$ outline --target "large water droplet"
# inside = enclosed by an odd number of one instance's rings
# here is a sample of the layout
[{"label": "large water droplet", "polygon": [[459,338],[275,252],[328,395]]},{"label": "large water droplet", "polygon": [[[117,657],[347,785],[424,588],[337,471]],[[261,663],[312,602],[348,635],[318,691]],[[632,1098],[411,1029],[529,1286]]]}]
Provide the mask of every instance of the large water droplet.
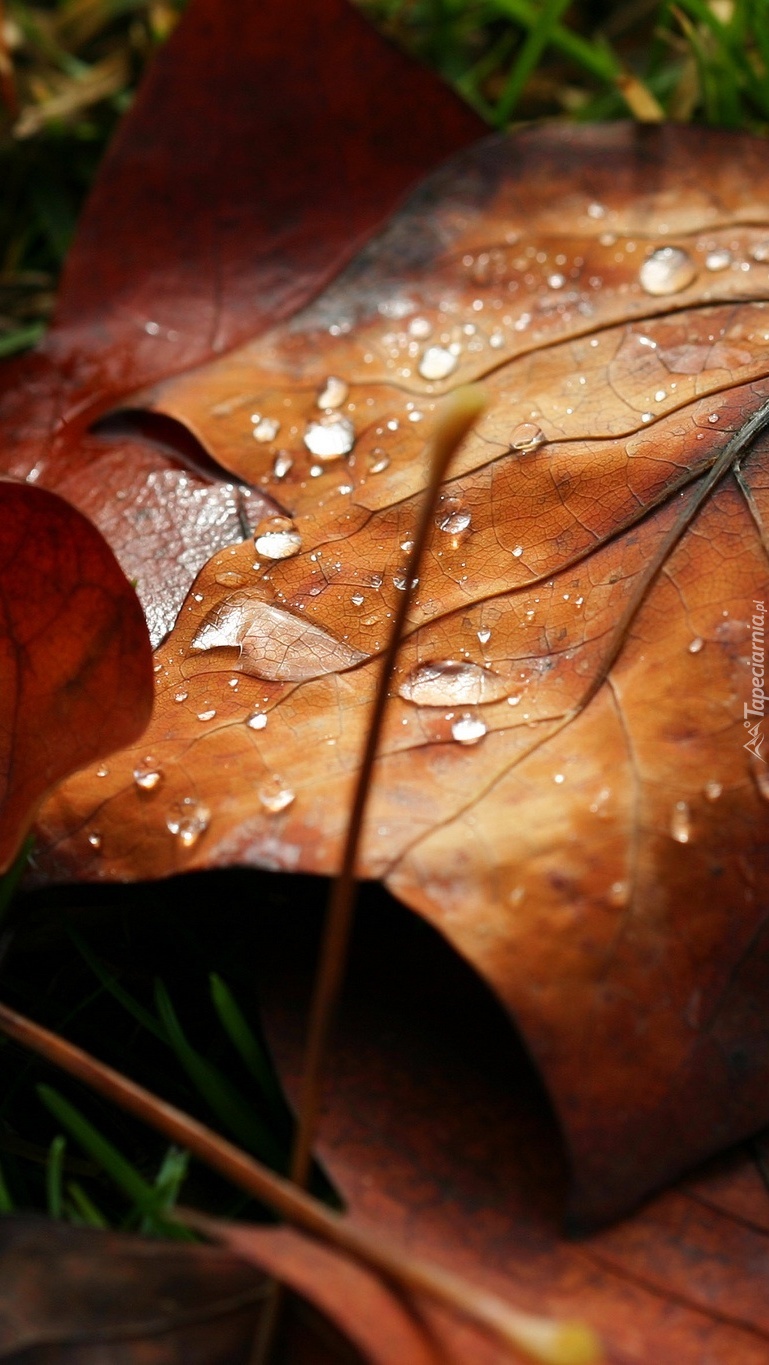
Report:
[{"label": "large water droplet", "polygon": [[536,424],[528,422],[522,422],[513,429],[510,438],[510,449],[521,451],[533,450],[545,443],[546,437],[540,428]]},{"label": "large water droplet", "polygon": [[259,800],[266,810],[272,814],[276,814],[282,811],[292,804],[295,799],[295,792],[278,775],[274,775],[263,784],[258,791]]},{"label": "large water droplet", "polygon": [[674,804],[671,816],[670,831],[672,838],[679,843],[685,844],[689,842],[691,837],[691,814],[687,802],[680,800]]},{"label": "large water droplet", "polygon": [[506,697],[508,690],[506,682],[497,674],[485,667],[466,661],[441,660],[419,664],[403,679],[398,688],[399,695],[406,700],[422,706],[447,707],[490,703]]},{"label": "large water droplet", "polygon": [[655,249],[640,266],[639,281],[645,292],[654,296],[664,296],[680,292],[693,282],[697,273],[695,264],[688,252],[682,248],[673,246],[666,246]]},{"label": "large water droplet", "polygon": [[470,746],[479,742],[487,732],[487,726],[483,720],[467,714],[459,718],[452,724],[451,731],[454,740],[463,745]]},{"label": "large water droplet", "polygon": [[208,827],[210,820],[210,810],[190,796],[172,805],[166,819],[166,827],[176,837],[183,848],[188,849],[195,844]]},{"label": "large water droplet", "polygon": [[355,431],[350,419],[332,412],[308,424],[304,436],[304,444],[311,453],[322,461],[332,461],[342,457],[351,452],[355,443]]},{"label": "large water droplet", "polygon": [[133,779],[136,785],[140,790],[149,792],[157,788],[162,781],[163,773],[153,757],[148,756],[133,769]]},{"label": "large water droplet", "polygon": [[440,530],[450,534],[456,535],[466,530],[471,525],[471,512],[464,506],[459,498],[447,497],[440,504],[436,512],[435,523]]},{"label": "large water droplet", "polygon": [[268,721],[267,713],[257,711],[248,717],[246,721],[247,726],[252,729],[258,731],[266,728]]},{"label": "large water droplet", "polygon": [[259,524],[255,533],[254,542],[257,555],[264,559],[279,560],[290,558],[301,550],[302,542],[301,536],[292,520],[284,517],[272,517],[266,519]]},{"label": "large water droplet", "polygon": [[201,651],[224,647],[240,647],[240,672],[272,681],[301,681],[341,671],[362,662],[367,656],[313,623],[284,609],[263,601],[244,591],[230,595],[205,617],[192,642],[192,648]]},{"label": "large water droplet", "polygon": [[317,406],[323,409],[332,409],[340,407],[347,399],[349,392],[349,387],[343,379],[335,376],[328,376],[317,398]]},{"label": "large water droplet", "polygon": [[427,380],[438,381],[448,377],[457,367],[458,362],[457,358],[452,352],[441,346],[430,346],[424,352],[420,360],[418,368],[419,374]]}]

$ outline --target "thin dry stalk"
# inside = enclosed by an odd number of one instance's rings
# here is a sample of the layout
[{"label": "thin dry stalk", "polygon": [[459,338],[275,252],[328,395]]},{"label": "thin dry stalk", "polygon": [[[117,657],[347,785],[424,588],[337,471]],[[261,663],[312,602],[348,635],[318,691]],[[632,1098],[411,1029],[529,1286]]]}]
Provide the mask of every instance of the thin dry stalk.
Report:
[{"label": "thin dry stalk", "polygon": [[402,1246],[358,1228],[346,1217],[338,1215],[194,1119],[50,1031],[0,1003],[0,1029],[11,1038],[91,1087],[99,1094],[165,1134],[299,1228],[355,1258],[408,1293],[416,1293],[457,1312],[512,1349],[543,1365],[598,1365],[602,1358],[600,1345],[591,1329],[580,1323],[562,1323],[516,1310],[499,1297],[479,1289],[455,1274],[409,1254]]}]

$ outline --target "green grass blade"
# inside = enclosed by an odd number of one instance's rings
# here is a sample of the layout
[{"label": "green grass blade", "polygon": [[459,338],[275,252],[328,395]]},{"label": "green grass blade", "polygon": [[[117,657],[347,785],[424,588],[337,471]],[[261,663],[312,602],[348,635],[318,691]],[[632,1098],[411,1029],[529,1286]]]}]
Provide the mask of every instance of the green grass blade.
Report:
[{"label": "green grass blade", "polygon": [[61,1219],[63,1210],[63,1165],[66,1148],[66,1138],[62,1135],[57,1135],[50,1144],[48,1159],[46,1165],[46,1186],[48,1213],[52,1219]]},{"label": "green grass blade", "polygon": [[268,1128],[254,1113],[252,1108],[227,1078],[189,1043],[182,1029],[167,992],[159,981],[156,985],[156,1001],[160,1018],[176,1056],[198,1091],[224,1128],[243,1146],[277,1170],[285,1170],[289,1153]]},{"label": "green grass blade", "polygon": [[[611,83],[621,72],[620,66],[609,49],[603,44],[589,42],[563,25],[557,24],[553,27],[550,40],[553,46],[577,65],[600,81]],[[527,0],[494,0],[495,7],[499,14],[512,20],[529,30],[534,29],[538,23],[539,11]]]},{"label": "green grass blade", "polygon": [[0,1214],[7,1214],[14,1212],[14,1203],[7,1185],[2,1168],[0,1166]]},{"label": "green grass blade", "polygon": [[162,1218],[162,1197],[158,1192],[106,1137],[96,1129],[80,1112],[55,1090],[45,1085],[39,1085],[37,1089],[42,1102],[78,1143],[100,1166],[128,1199],[136,1213],[144,1216],[146,1230],[158,1231],[166,1235],[186,1238],[186,1230],[175,1227]]},{"label": "green grass blade", "polygon": [[77,1221],[80,1225],[98,1228],[103,1230],[109,1228],[109,1221],[77,1182],[71,1181],[67,1184],[67,1193],[74,1207],[68,1210],[71,1221]]},{"label": "green grass blade", "polygon": [[496,107],[495,116],[498,124],[503,125],[507,123],[520,98],[526,83],[537,65],[544,50],[551,41],[554,29],[571,0],[545,0],[535,25],[531,27],[514,64]]},{"label": "green grass blade", "polygon": [[270,1058],[263,1044],[250,1027],[233,995],[222,979],[216,973],[210,976],[211,996],[221,1025],[256,1083],[270,1110],[282,1119],[291,1114]]},{"label": "green grass blade", "polygon": [[78,951],[104,987],[115,1000],[145,1029],[166,1044],[168,1040],[166,1033],[153,1014],[138,1002],[104,966],[72,926],[68,924],[67,932]]}]

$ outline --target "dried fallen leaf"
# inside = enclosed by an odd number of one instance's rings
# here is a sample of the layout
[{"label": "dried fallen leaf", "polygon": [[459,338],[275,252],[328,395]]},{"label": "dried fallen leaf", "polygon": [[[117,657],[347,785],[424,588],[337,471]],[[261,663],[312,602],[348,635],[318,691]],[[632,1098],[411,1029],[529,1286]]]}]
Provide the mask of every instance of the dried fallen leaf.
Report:
[{"label": "dried fallen leaf", "polygon": [[0,872],[9,866],[43,796],[63,777],[139,737],[150,718],[153,693],[151,652],[144,619],[137,598],[100,533],[78,512],[54,494],[0,478]]},{"label": "dried fallen leaf", "polygon": [[[264,1297],[264,1282],[242,1256],[213,1248],[150,1240],[119,1233],[69,1227],[64,1224],[19,1215],[0,1218],[0,1360],[79,1365],[235,1365],[246,1365]],[[314,1318],[291,1314],[287,1347],[297,1365],[330,1365],[362,1359],[348,1350],[335,1350],[336,1334],[316,1327]]]},{"label": "dried fallen leaf", "polygon": [[[76,777],[45,813],[52,870],[130,878],[237,862],[330,873],[337,864],[346,811],[425,474],[423,451],[441,391],[482,374],[493,404],[455,463],[414,605],[376,777],[362,866],[438,926],[483,975],[514,1014],[553,1094],[575,1166],[574,1213],[606,1219],[683,1169],[767,1120],[762,916],[768,882],[765,762],[745,748],[744,708],[751,700],[750,641],[767,590],[762,435],[769,399],[766,359],[769,219],[762,143],[695,130],[616,128],[540,131],[488,141],[441,169],[333,287],[290,322],[207,367],[144,392],[133,400],[186,424],[219,463],[269,494],[274,508],[250,540],[221,551],[204,567],[165,647],[153,729],[104,779]],[[708,192],[690,182],[694,156],[708,168]]]}]

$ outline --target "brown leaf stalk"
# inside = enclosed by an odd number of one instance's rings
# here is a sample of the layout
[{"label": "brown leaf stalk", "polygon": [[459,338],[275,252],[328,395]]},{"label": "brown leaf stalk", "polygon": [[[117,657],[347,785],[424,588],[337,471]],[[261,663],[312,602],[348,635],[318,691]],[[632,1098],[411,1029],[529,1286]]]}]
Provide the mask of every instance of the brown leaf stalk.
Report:
[{"label": "brown leaf stalk", "polygon": [[480,385],[463,385],[446,397],[428,451],[429,482],[424,494],[405,573],[406,587],[400,596],[387,646],[383,658],[349,819],[340,871],[331,891],[310,1012],[297,1130],[291,1165],[291,1178],[303,1188],[307,1184],[321,1101],[323,1068],[346,962],[355,904],[356,866],[365,814],[372,784],[372,774],[387,705],[391,681],[434,516],[439,493],[453,455],[486,406],[486,398]]}]

